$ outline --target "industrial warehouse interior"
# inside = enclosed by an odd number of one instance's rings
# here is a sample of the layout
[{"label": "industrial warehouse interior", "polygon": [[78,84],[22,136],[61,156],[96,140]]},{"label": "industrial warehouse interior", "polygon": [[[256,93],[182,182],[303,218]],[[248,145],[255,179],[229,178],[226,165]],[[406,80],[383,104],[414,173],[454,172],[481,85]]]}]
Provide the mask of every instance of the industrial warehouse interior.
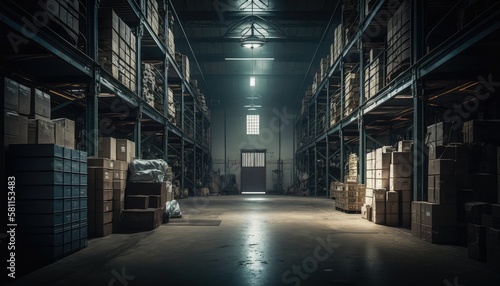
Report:
[{"label": "industrial warehouse interior", "polygon": [[132,0],[6,0],[0,2],[0,102],[3,113],[0,160],[2,224],[0,228],[1,280],[8,285],[471,285],[498,285],[500,280],[500,2],[488,0]]}]

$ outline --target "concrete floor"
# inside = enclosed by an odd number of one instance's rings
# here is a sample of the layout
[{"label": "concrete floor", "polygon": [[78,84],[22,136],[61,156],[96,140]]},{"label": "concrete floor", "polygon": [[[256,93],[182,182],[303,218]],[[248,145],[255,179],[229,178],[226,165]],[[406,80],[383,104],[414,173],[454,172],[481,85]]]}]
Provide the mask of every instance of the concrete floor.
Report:
[{"label": "concrete floor", "polygon": [[[248,195],[244,196],[199,197],[179,200],[184,217],[175,223],[163,225],[153,231],[130,234],[113,234],[107,237],[90,240],[87,248],[16,280],[13,285],[209,285],[447,285],[499,285],[500,273],[490,272],[484,263],[467,258],[467,249],[463,247],[434,245],[411,236],[408,230],[377,225],[362,219],[359,214],[346,214],[334,210],[334,201],[329,199],[279,196]],[[199,223],[212,223],[217,220],[221,220],[220,226],[207,226],[193,225]]]}]

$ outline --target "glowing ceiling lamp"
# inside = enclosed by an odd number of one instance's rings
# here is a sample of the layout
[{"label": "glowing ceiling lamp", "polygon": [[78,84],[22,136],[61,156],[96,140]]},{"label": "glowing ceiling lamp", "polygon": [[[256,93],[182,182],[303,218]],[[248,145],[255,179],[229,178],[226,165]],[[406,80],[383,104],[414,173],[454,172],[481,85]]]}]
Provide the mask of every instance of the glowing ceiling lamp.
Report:
[{"label": "glowing ceiling lamp", "polygon": [[250,77],[250,86],[253,87],[255,86],[256,82],[256,80],[254,76]]},{"label": "glowing ceiling lamp", "polygon": [[266,42],[266,40],[263,34],[262,34],[255,28],[254,23],[251,23],[250,27],[248,28],[247,33],[242,36],[241,41],[241,46],[243,47],[252,49],[262,47]]}]

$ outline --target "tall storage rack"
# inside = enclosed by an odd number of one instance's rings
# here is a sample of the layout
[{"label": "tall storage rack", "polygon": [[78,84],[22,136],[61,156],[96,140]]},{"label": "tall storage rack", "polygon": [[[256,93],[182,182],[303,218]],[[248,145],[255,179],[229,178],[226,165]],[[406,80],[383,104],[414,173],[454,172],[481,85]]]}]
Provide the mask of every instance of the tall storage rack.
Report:
[{"label": "tall storage rack", "polygon": [[[427,152],[425,144],[426,127],[436,122],[450,120],[451,115],[460,122],[479,117],[486,118],[500,118],[498,112],[498,102],[491,98],[484,101],[466,117],[462,116],[456,108],[470,102],[471,96],[477,96],[477,89],[483,90],[481,79],[499,74],[499,67],[491,61],[500,45],[498,38],[500,31],[500,11],[499,3],[490,1],[472,3],[460,1],[423,1],[345,0],[335,12],[341,19],[341,32],[335,31],[334,42],[341,44],[339,55],[332,59],[325,75],[317,85],[317,90],[302,100],[302,111],[296,122],[296,161],[298,176],[306,171],[309,175],[309,188],[311,195],[326,196],[331,182],[344,182],[346,161],[349,153],[357,153],[359,157],[359,183],[365,183],[366,173],[365,165],[367,149],[375,149],[384,145],[393,145],[401,139],[414,139],[413,152],[413,200],[423,200],[426,195],[426,161]],[[355,73],[359,78],[358,103],[353,105],[347,97],[349,73]],[[378,87],[373,89],[373,81]],[[324,160],[327,164],[318,164]],[[334,27],[327,27],[333,31]]]},{"label": "tall storage rack", "polygon": [[[175,51],[171,49],[173,37],[168,32],[176,14],[170,2],[161,0],[112,0],[41,1],[1,1],[0,6],[0,31],[6,40],[2,44],[2,63],[0,67],[1,74],[26,85],[49,92],[52,96],[52,116],[69,118],[76,122],[77,138],[77,149],[84,150],[91,156],[98,156],[98,137],[109,136],[134,140],[136,148],[136,157],[145,159],[156,158],[165,159],[172,167],[182,189],[188,188],[193,192],[203,183],[209,169],[210,159],[210,114],[200,101],[184,71],[186,67],[184,62],[176,63]],[[106,33],[107,28],[98,17],[110,8],[130,29],[126,35],[131,52],[125,52],[128,64],[124,70],[116,71],[100,63],[103,40],[111,42],[114,38],[99,37],[99,33]],[[160,91],[156,93],[156,107],[146,101],[142,75],[144,62],[154,64],[159,79]],[[70,2],[77,8],[71,24],[55,25],[54,15],[62,5]],[[150,19],[152,2],[157,7],[158,21]],[[173,104],[177,112],[176,118],[169,117],[168,108]],[[173,103],[168,98],[168,89],[173,90]],[[123,81],[121,72],[130,73]],[[183,36],[177,40],[187,40],[182,28]],[[74,28],[75,33],[69,33],[69,28]],[[60,6],[47,6],[49,2]],[[175,25],[183,26],[177,20]],[[105,21],[113,20],[104,16]]]}]

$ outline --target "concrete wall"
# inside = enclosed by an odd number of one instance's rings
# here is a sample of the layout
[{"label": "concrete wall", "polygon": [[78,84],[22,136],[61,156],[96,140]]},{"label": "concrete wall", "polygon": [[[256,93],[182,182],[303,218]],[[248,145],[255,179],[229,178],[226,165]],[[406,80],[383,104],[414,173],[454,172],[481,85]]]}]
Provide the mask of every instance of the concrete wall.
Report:
[{"label": "concrete wall", "polygon": [[[241,191],[241,179],[240,174],[241,162],[240,149],[267,149],[266,160],[266,190],[273,190],[272,171],[277,168],[277,161],[279,157],[279,135],[281,132],[281,158],[283,162],[284,173],[283,178],[283,187],[285,188],[292,184],[293,156],[294,142],[293,138],[295,115],[295,111],[288,107],[276,107],[260,108],[256,111],[248,111],[242,108],[237,108],[211,107],[211,130],[213,169],[215,171],[220,170],[220,174],[236,174],[236,180]],[[260,114],[260,135],[246,135],[246,114]],[[224,148],[224,120],[226,123],[226,148]],[[226,173],[224,162],[224,152],[226,149],[227,169]]]}]

